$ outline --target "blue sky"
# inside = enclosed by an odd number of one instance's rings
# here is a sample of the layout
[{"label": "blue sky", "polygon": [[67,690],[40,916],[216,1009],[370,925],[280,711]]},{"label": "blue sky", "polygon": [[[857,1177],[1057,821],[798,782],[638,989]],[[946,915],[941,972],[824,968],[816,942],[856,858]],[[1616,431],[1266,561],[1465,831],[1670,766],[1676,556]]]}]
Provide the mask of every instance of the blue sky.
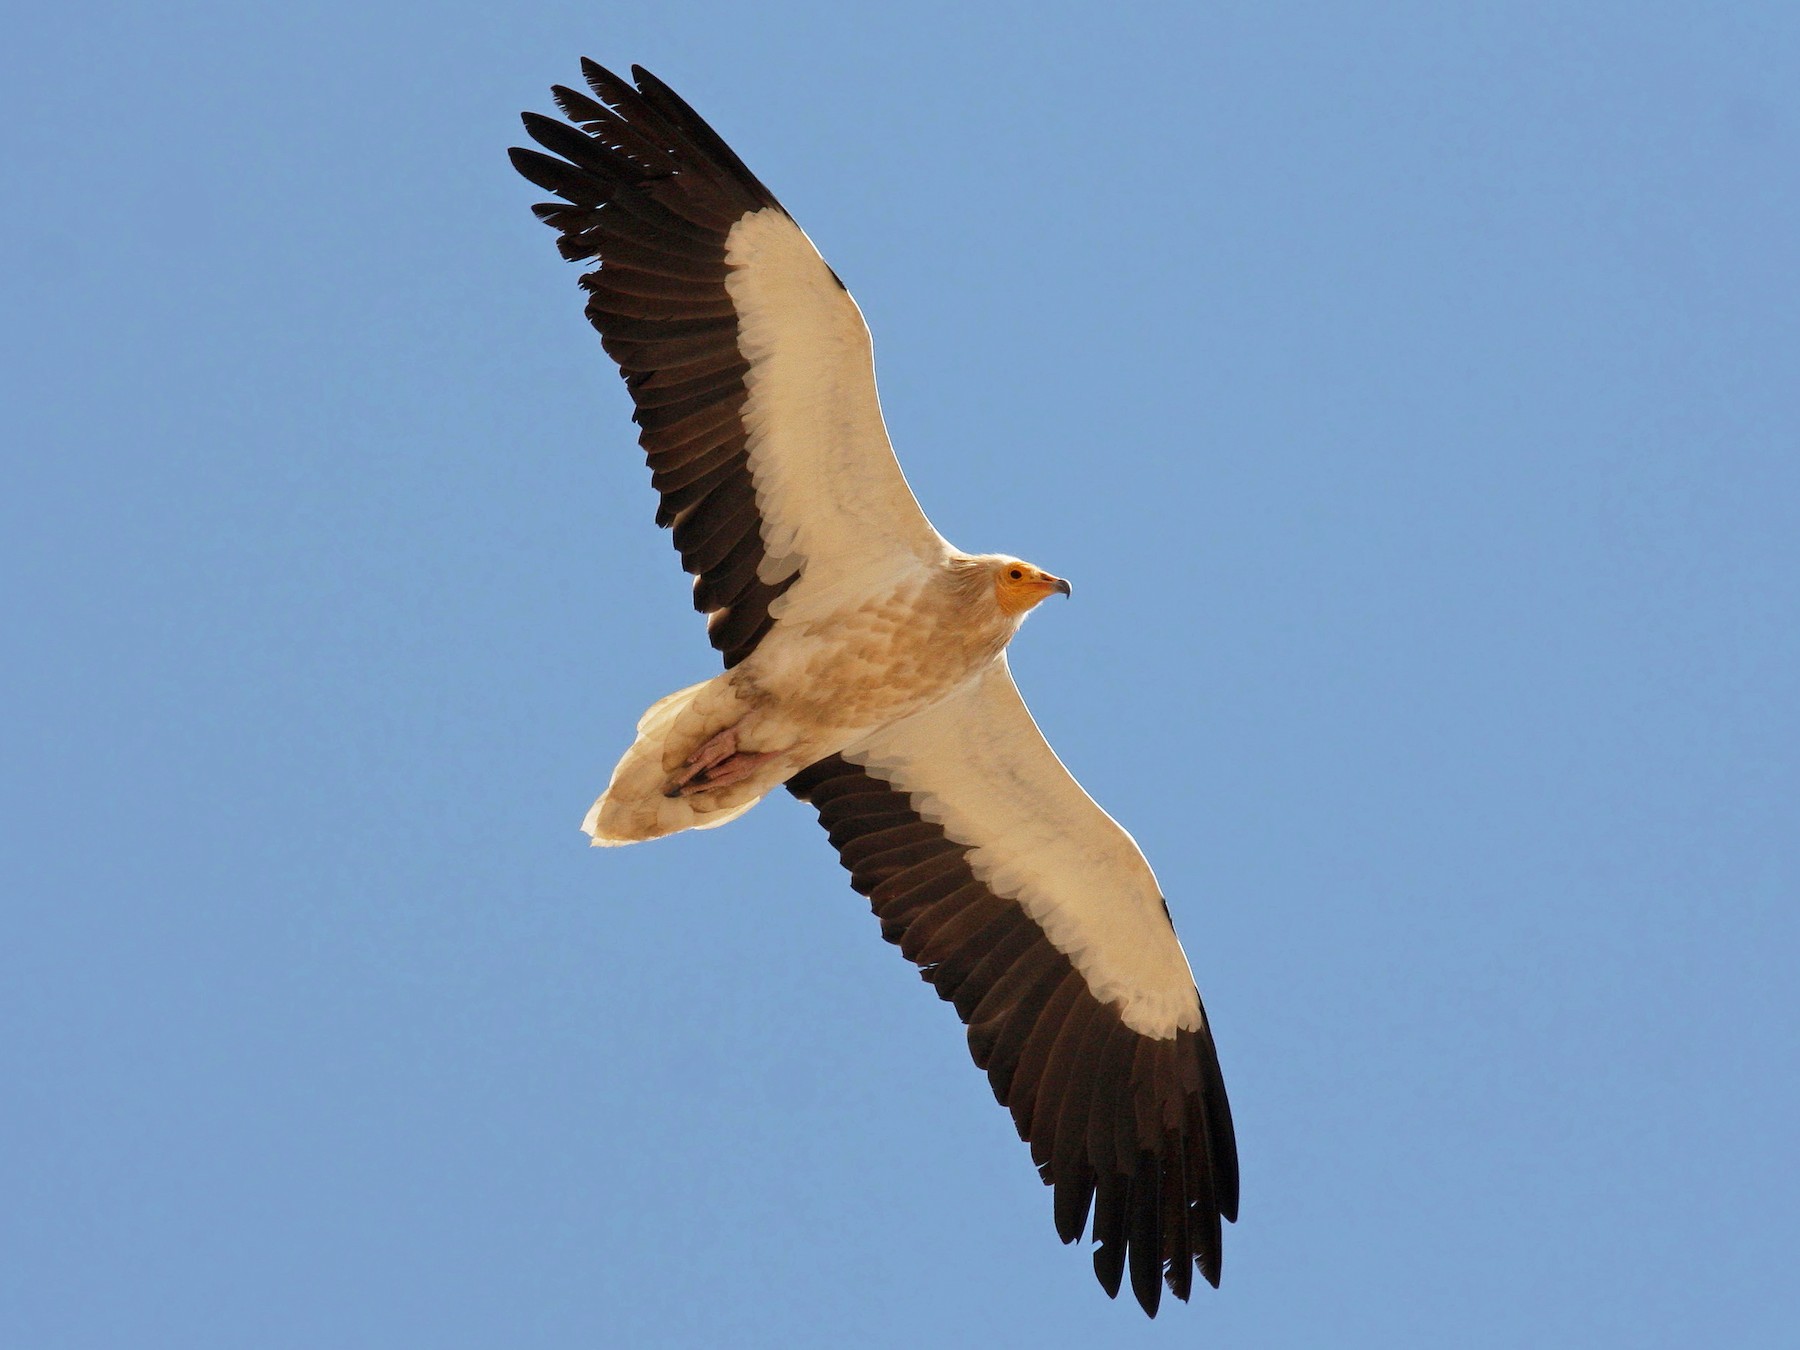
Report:
[{"label": "blue sky", "polygon": [[[0,1341],[27,1347],[1105,1346],[1776,1346],[1791,1343],[1794,1170],[1800,643],[1800,12],[1788,5],[642,5],[323,4],[296,9],[68,4],[14,14],[1,64],[7,492],[0,494],[5,936],[0,945]],[[1076,583],[1016,644],[1014,670],[1052,742],[1155,862],[1214,1020],[1238,1124],[1245,1190],[1222,1287],[1147,1324],[1054,1240],[1049,1201],[944,1007],[884,943],[804,808],[775,799],[726,830],[620,852],[588,852],[576,827],[645,704],[714,669],[633,445],[627,404],[503,149],[582,55],[655,69],[707,115],[812,233],[871,320],[890,429],[927,512],[961,546],[1021,553]]]}]

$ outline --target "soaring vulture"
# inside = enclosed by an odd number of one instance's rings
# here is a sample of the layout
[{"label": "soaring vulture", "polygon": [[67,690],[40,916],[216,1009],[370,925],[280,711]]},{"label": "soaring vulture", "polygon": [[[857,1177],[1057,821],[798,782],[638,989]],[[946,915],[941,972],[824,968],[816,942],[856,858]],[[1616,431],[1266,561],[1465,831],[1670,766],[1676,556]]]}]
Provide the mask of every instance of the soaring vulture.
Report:
[{"label": "soaring vulture", "polygon": [[1011,556],[959,552],[927,522],[898,467],[878,407],[869,336],[857,306],[805,234],[717,134],[659,79],[633,66],[634,85],[584,60],[587,93],[558,85],[552,92],[567,121],[525,113],[526,133],[546,151],[512,149],[517,171],[561,200],[534,206],[565,259],[598,261],[582,278],[587,315],[627,383],[660,506],[726,672],[656,702],[583,827],[600,846],[725,824],[780,784],[812,806],[883,931],[968,1025],[967,1042],[1053,1193],[1054,1225],[1065,1244],[1092,1232],[1094,1270],[1111,1297],[1128,1267],[1136,1300],[1154,1316],[1164,1287],[1187,1300],[1194,1270],[1218,1284],[1222,1220],[1236,1219],[1239,1177],[1229,1107],[1208,1022],[1155,877],[1130,836],[1084,793],[1040,734],[1011,679],[1004,651],[1028,611],[1069,583]]}]

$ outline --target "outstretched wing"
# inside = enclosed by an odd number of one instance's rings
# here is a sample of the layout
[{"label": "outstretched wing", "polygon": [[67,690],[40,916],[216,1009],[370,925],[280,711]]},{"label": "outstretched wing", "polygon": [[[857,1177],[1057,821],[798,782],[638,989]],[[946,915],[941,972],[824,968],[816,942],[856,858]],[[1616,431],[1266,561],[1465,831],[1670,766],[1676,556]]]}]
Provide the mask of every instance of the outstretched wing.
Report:
[{"label": "outstretched wing", "polygon": [[1131,837],[1093,802],[1058,760],[1029,715],[1002,657],[967,690],[804,770],[787,786],[815,806],[858,892],[868,896],[884,931],[967,1023],[970,1048],[1054,1192],[1055,1223],[1065,1243],[1080,1238],[1092,1207],[1095,1273],[1114,1296],[1129,1256],[1133,1291],[1153,1316],[1163,1284],[1186,1300],[1195,1266],[1215,1286],[1220,1273],[1221,1219],[1236,1220],[1239,1178],[1228,1102],[1205,1013],[1154,877]]},{"label": "outstretched wing", "polygon": [[525,177],[563,199],[533,208],[557,232],[563,257],[600,261],[583,279],[589,317],[627,382],[660,503],[657,523],[670,527],[685,570],[695,576],[694,599],[728,668],[745,658],[781,615],[823,607],[832,588],[880,581],[938,560],[947,546],[921,512],[892,453],[877,400],[869,335],[856,304],[798,226],[709,126],[656,77],[634,65],[635,87],[585,59],[582,67],[593,97],[559,85],[552,93],[571,124],[527,112],[525,130],[552,155],[515,147],[511,161]]}]

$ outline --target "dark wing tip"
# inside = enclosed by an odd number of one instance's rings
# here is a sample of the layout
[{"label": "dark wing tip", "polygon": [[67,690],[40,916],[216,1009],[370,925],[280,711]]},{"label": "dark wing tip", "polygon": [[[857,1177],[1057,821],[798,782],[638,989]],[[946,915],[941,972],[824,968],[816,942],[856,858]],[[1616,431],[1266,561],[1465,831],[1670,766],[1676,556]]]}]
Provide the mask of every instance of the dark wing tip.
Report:
[{"label": "dark wing tip", "polygon": [[666,84],[642,66],[633,64],[631,70],[637,89],[647,102],[696,144],[712,160],[731,175],[742,188],[764,205],[783,209],[772,193],[748,168],[734,151],[692,107]]},{"label": "dark wing tip", "polygon": [[610,85],[614,86],[624,83],[609,70],[590,58],[583,55],[578,61],[585,81],[592,87],[596,87],[596,93],[600,93],[600,89],[595,86]]},{"label": "dark wing tip", "polygon": [[507,152],[514,169],[533,184],[562,198],[573,205],[594,208],[604,201],[606,194],[605,186],[583,170],[562,160],[527,148],[513,147]]}]

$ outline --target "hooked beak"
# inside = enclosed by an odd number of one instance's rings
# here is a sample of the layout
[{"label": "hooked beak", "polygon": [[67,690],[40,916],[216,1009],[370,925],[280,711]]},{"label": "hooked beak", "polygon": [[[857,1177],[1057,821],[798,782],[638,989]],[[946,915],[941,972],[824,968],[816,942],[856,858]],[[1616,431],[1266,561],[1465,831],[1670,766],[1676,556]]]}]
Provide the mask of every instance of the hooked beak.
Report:
[{"label": "hooked beak", "polygon": [[1044,579],[1050,583],[1053,592],[1062,594],[1066,597],[1072,596],[1071,584],[1067,580],[1048,576]]}]

